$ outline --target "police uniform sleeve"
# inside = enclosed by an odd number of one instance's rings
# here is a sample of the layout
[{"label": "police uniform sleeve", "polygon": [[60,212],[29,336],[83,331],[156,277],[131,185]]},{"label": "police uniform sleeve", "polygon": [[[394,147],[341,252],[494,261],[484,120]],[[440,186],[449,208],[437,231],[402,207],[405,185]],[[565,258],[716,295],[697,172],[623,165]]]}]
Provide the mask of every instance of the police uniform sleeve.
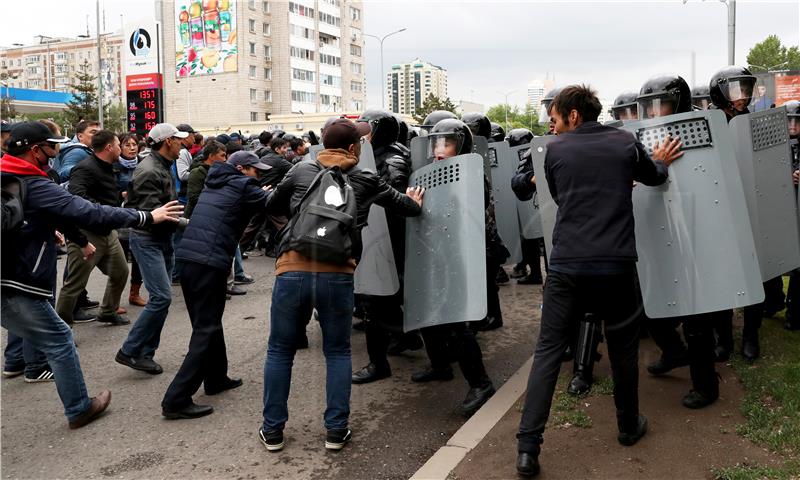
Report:
[{"label": "police uniform sleeve", "polygon": [[527,153],[520,161],[516,172],[511,179],[511,188],[520,201],[527,201],[532,199],[533,195],[536,191],[536,186],[531,182],[534,175],[532,163],[532,157],[529,149]]}]

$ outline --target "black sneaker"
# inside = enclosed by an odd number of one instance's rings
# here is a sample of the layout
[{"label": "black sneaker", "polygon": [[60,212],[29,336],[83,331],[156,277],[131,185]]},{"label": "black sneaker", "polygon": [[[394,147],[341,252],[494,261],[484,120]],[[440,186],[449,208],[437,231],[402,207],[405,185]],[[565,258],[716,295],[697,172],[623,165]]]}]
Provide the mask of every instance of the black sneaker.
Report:
[{"label": "black sneaker", "polygon": [[618,442],[624,446],[631,446],[638,442],[646,433],[648,428],[648,422],[646,417],[640,414],[638,418],[636,430],[632,432],[620,432],[618,435]]},{"label": "black sneaker", "polygon": [[137,358],[124,354],[120,349],[116,355],[115,360],[116,362],[129,367],[133,369],[143,371],[152,375],[155,375],[163,373],[162,367],[152,359],[141,357],[143,358]]},{"label": "black sneaker", "polygon": [[25,383],[35,383],[52,382],[55,380],[53,371],[48,367],[41,370],[34,372],[25,374]]},{"label": "black sneaker", "polygon": [[88,313],[81,309],[80,309],[73,313],[73,323],[86,323],[91,322],[96,320],[96,316]]},{"label": "black sneaker", "polygon": [[251,276],[245,274],[244,276],[234,278],[234,284],[236,285],[240,285],[251,284],[255,282],[254,278]]},{"label": "black sneaker", "polygon": [[268,451],[281,451],[284,447],[284,439],[282,431],[274,430],[265,432],[261,428],[258,433],[261,443],[265,446]]},{"label": "black sneaker", "polygon": [[325,443],[325,448],[329,450],[340,450],[352,439],[352,432],[348,427],[343,429],[336,429],[328,430]]},{"label": "black sneaker", "polygon": [[97,322],[102,323],[106,323],[110,325],[116,326],[121,325],[127,325],[131,323],[129,319],[118,314],[115,313],[110,315],[98,315],[96,318]]},{"label": "black sneaker", "polygon": [[100,302],[92,300],[87,297],[80,297],[77,302],[75,309],[90,309],[98,307],[100,304]]},{"label": "black sneaker", "polygon": [[23,374],[24,372],[24,364],[18,366],[12,365],[5,365],[2,372],[2,376],[6,378],[13,378]]}]

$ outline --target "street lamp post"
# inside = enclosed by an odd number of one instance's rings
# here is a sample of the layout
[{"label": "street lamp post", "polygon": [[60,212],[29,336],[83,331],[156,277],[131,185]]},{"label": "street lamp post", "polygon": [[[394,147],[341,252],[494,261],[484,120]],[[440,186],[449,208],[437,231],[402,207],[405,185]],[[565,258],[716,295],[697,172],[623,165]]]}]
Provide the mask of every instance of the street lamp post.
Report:
[{"label": "street lamp post", "polygon": [[381,37],[369,34],[362,34],[366,37],[371,37],[379,40],[380,44],[380,75],[382,88],[381,99],[381,105],[382,109],[385,109],[385,90],[384,69],[384,63],[383,46],[384,40],[392,35],[403,32],[407,29],[402,27],[402,29],[389,33]]},{"label": "street lamp post", "polygon": [[96,13],[97,19],[96,23],[97,27],[97,44],[98,66],[98,78],[97,82],[98,86],[98,121],[100,125],[100,128],[103,128],[104,118],[103,105],[104,97],[102,77],[102,61],[101,46],[100,23],[100,1],[96,0]]},{"label": "street lamp post", "polygon": [[44,35],[37,35],[40,40],[40,44],[45,42],[47,50],[45,65],[46,70],[45,74],[45,90],[52,90],[51,77],[51,60],[50,43],[54,40],[52,37]]},{"label": "street lamp post", "polygon": [[507,132],[509,130],[508,115],[509,104],[508,103],[508,96],[511,94],[516,92],[518,90],[513,90],[506,92],[499,91],[497,92],[503,95],[504,95],[505,99],[504,107],[505,117],[505,126]]},{"label": "street lamp post", "polygon": [[[735,65],[735,40],[736,18],[736,0],[719,0],[719,2],[726,4],[728,11],[728,65]],[[683,4],[687,4],[688,0],[682,0]]]}]

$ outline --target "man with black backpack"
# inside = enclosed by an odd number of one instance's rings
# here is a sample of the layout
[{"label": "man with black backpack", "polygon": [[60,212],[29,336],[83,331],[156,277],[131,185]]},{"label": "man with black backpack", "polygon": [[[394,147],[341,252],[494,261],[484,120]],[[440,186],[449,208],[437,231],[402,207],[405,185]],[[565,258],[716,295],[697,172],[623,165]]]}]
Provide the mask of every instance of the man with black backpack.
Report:
[{"label": "man with black backpack", "polygon": [[323,140],[326,149],[319,153],[316,161],[304,161],[295,165],[275,189],[267,204],[269,213],[288,216],[290,222],[282,231],[271,303],[270,332],[264,375],[264,421],[259,433],[260,440],[270,452],[283,449],[283,430],[288,417],[287,405],[297,338],[315,308],[318,313],[327,368],[325,425],[327,432],[325,448],[340,451],[353,435],[348,427],[351,381],[351,361],[350,338],[353,307],[353,275],[361,248],[360,229],[364,225],[372,202],[404,216],[420,215],[424,189],[408,189],[405,195],[392,188],[375,173],[357,167],[361,146],[361,137],[369,132],[369,125],[338,118],[325,129]]}]

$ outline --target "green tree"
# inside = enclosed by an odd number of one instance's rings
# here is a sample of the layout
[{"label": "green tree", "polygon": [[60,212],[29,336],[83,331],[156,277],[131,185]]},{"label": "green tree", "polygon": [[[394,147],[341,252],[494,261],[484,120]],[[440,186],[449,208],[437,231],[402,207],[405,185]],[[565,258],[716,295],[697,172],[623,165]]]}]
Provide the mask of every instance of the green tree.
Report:
[{"label": "green tree", "polygon": [[118,133],[123,133],[127,131],[127,110],[122,102],[121,103],[113,104],[107,106],[104,113],[104,129]]},{"label": "green tree", "polygon": [[14,105],[12,101],[15,97],[7,96],[3,96],[0,100],[0,119],[8,121],[11,121],[15,119],[17,115],[17,112]]},{"label": "green tree", "polygon": [[517,106],[505,104],[499,104],[493,106],[488,110],[487,115],[491,121],[497,123],[502,126],[507,134],[511,129],[520,128],[525,128],[531,130],[534,135],[543,135],[547,130],[547,126],[539,124],[538,114],[533,106],[527,105],[524,111]]},{"label": "green tree", "polygon": [[96,119],[98,108],[98,97],[96,89],[96,76],[89,74],[90,65],[87,59],[79,68],[80,70],[75,76],[75,82],[69,85],[73,92],[74,98],[69,102],[66,112],[68,121],[72,126],[84,119]]},{"label": "green tree", "polygon": [[796,46],[788,47],[784,46],[778,36],[774,35],[770,35],[763,41],[753,46],[748,54],[747,59],[748,64],[753,73],[764,72],[768,69],[795,70],[800,70],[800,49]]},{"label": "green tree", "polygon": [[416,113],[413,117],[417,122],[421,124],[427,115],[436,110],[446,110],[458,115],[457,106],[447,97],[442,99],[430,93],[425,99],[420,108],[416,110]]},{"label": "green tree", "polygon": [[74,133],[74,129],[73,124],[70,123],[67,117],[66,111],[53,111],[51,112],[28,113],[23,115],[24,120],[29,121],[49,120],[60,126],[62,135],[71,137]]}]

